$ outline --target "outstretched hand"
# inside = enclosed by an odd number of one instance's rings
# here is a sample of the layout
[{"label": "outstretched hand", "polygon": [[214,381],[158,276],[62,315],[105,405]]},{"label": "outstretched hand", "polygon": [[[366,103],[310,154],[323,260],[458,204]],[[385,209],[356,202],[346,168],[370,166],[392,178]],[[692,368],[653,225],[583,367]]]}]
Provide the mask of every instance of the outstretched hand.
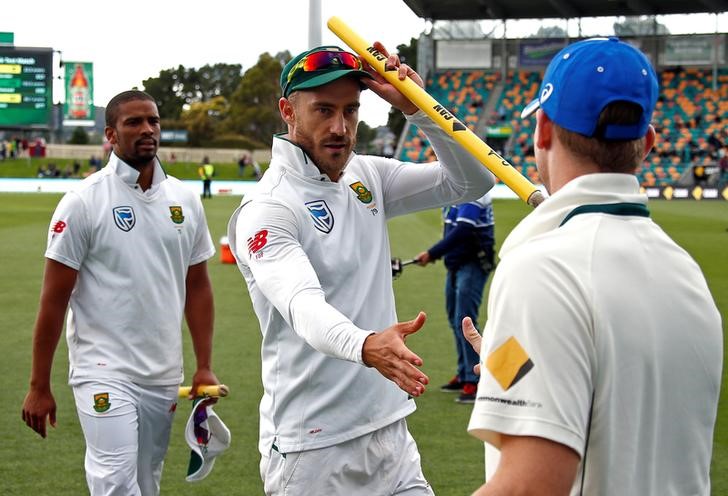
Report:
[{"label": "outstretched hand", "polygon": [[[462,331],[464,336],[473,348],[476,353],[480,356],[481,345],[482,341],[482,337],[474,325],[470,317],[465,317],[462,322]],[[480,375],[480,364],[476,364],[474,367],[475,374]]]},{"label": "outstretched hand", "polygon": [[[394,107],[408,115],[414,114],[419,108],[413,103],[394,86],[390,83],[372,67],[363,60],[363,66],[365,70],[371,74],[374,79],[361,78],[361,82]],[[406,64],[402,64],[397,54],[390,55],[386,49],[380,42],[376,41],[373,46],[378,52],[387,58],[385,65],[386,70],[396,70],[398,79],[402,81],[408,77],[418,85],[424,87],[423,81],[416,71]]]},{"label": "outstretched hand", "polygon": [[417,368],[423,365],[423,360],[410,350],[405,344],[407,336],[416,332],[425,324],[426,316],[424,312],[420,312],[414,320],[398,323],[380,332],[372,334],[366,338],[362,350],[362,358],[365,365],[375,368],[385,377],[392,381],[405,392],[414,397],[423,394],[429,381],[428,377]]}]

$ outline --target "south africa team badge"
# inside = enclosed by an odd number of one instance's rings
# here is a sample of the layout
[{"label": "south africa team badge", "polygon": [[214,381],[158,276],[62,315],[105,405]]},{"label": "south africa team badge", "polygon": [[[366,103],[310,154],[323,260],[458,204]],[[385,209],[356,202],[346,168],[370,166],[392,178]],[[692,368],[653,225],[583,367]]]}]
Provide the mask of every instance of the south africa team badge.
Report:
[{"label": "south africa team badge", "polygon": [[110,408],[109,393],[99,393],[94,395],[94,403],[93,407],[95,411],[101,413],[106,411]]},{"label": "south africa team badge", "polygon": [[170,218],[175,224],[179,224],[183,223],[184,219],[183,211],[181,206],[170,206],[169,209],[171,214]]},{"label": "south africa team badge", "polygon": [[357,195],[357,199],[363,203],[367,204],[371,202],[373,198],[372,194],[360,180],[356,182],[349,185],[349,186]]}]

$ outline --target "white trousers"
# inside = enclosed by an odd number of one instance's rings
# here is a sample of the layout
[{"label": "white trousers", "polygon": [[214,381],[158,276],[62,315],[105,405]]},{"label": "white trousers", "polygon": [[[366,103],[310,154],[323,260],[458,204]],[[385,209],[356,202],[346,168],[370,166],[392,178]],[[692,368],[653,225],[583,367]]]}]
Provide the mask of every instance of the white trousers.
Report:
[{"label": "white trousers", "polygon": [[87,482],[91,496],[159,496],[163,461],[167,451],[177,400],[178,386],[143,386],[121,380],[104,379],[97,381],[89,381],[73,385],[73,389],[77,411],[86,442],[85,467]]},{"label": "white trousers", "polygon": [[282,454],[272,448],[267,456],[262,457],[260,465],[265,494],[269,496],[302,496],[306,495],[349,496],[434,496],[434,492],[422,473],[419,453],[415,442],[407,429],[406,419],[402,419],[392,424],[363,436],[326,448]]}]

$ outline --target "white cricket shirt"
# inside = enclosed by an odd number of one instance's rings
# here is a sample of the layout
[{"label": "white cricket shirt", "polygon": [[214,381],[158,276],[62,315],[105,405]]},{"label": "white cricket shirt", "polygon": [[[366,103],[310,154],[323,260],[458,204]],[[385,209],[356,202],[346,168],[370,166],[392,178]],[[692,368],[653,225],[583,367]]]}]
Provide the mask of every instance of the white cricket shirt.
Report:
[{"label": "white cricket shirt", "polygon": [[[648,217],[645,198],[634,175],[599,173],[576,178],[545,201],[513,230],[501,249],[501,260],[492,283],[481,351],[482,368],[477,397],[468,431],[498,448],[499,433],[542,437],[571,447],[582,459],[571,495],[616,495],[669,496],[710,494],[709,470],[721,375],[723,349],[721,319],[698,264]],[[567,219],[577,206],[584,211]],[[497,463],[486,453],[486,465]]]},{"label": "white cricket shirt", "polygon": [[78,270],[77,280],[71,296],[67,324],[67,338],[70,362],[69,382],[73,384],[89,378],[123,378],[140,384],[163,385],[179,383],[183,380],[181,326],[185,302],[185,283],[188,267],[207,260],[215,253],[200,199],[175,178],[166,176],[159,162],[155,166],[152,188],[143,193],[136,183],[138,172],[112,154],[108,165],[82,182],[77,190],[67,193],[56,208],[50,227],[46,257]]},{"label": "white cricket shirt", "polygon": [[421,113],[410,117],[428,136],[441,162],[429,164],[410,164],[391,159],[353,154],[338,182],[331,182],[312,162],[301,148],[281,137],[274,139],[271,167],[231,218],[227,235],[245,280],[262,330],[262,374],[264,393],[260,407],[260,451],[266,455],[274,443],[281,452],[294,452],[334,445],[391,424],[412,412],[416,406],[404,392],[374,369],[362,366],[361,353],[364,340],[371,332],[383,330],[397,322],[393,294],[387,218],[419,210],[481,197],[493,184],[492,174]]}]

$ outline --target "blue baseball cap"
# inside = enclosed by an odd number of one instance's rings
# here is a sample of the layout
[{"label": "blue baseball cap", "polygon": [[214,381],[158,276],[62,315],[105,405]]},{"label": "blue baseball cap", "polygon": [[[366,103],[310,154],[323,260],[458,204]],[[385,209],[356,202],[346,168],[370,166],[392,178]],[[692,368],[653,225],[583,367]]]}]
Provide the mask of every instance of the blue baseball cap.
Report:
[{"label": "blue baseball cap", "polygon": [[551,121],[565,129],[590,137],[594,137],[601,112],[609,104],[615,101],[627,101],[639,105],[643,112],[638,123],[633,125],[607,125],[602,138],[608,140],[630,140],[642,138],[646,135],[658,96],[658,84],[655,72],[647,57],[636,48],[614,37],[586,39],[566,46],[554,57],[547,68],[539,92],[539,97],[525,107],[521,115],[525,118],[541,107]]}]

